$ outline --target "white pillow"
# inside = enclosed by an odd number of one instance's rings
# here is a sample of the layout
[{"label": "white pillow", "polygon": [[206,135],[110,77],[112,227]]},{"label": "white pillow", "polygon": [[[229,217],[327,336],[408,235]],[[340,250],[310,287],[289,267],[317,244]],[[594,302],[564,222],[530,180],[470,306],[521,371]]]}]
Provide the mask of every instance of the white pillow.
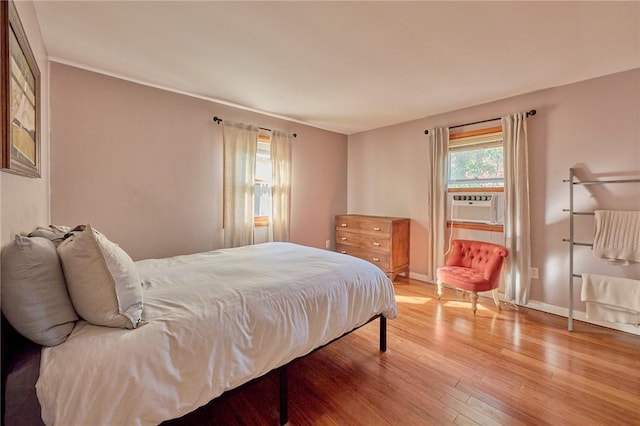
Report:
[{"label": "white pillow", "polygon": [[30,238],[16,235],[14,240],[3,252],[1,266],[1,297],[2,309],[7,319],[16,330],[34,342],[46,346],[54,346],[64,342],[72,331],[78,318],[68,294],[62,268],[54,243],[48,239],[37,237]]},{"label": "white pillow", "polygon": [[70,236],[58,246],[57,251],[62,263],[70,297],[76,312],[87,321],[95,325],[133,329],[140,324],[143,307],[143,293],[140,279],[136,266],[127,253],[100,233],[94,231],[88,224],[85,229]]}]

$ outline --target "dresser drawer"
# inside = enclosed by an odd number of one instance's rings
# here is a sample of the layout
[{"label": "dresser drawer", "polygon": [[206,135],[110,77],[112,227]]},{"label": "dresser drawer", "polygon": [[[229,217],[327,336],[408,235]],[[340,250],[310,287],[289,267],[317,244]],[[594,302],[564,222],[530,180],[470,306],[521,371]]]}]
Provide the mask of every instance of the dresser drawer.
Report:
[{"label": "dresser drawer", "polygon": [[377,219],[368,219],[346,216],[337,217],[336,224],[336,229],[361,231],[369,233],[389,235],[391,231],[391,223],[389,220]]},{"label": "dresser drawer", "polygon": [[370,216],[358,214],[348,214],[346,215],[336,215],[335,220],[335,241],[336,251],[361,258],[379,266],[393,281],[399,273],[409,274],[410,219],[384,216]]},{"label": "dresser drawer", "polygon": [[375,250],[382,251],[388,251],[390,247],[390,239],[388,235],[381,234],[380,236],[360,233],[356,233],[341,229],[336,229],[336,242],[340,244]]},{"label": "dresser drawer", "polygon": [[368,261],[380,267],[384,271],[389,271],[390,267],[390,258],[388,253],[382,253],[371,250],[340,244],[336,244],[336,251],[340,253],[351,255]]}]

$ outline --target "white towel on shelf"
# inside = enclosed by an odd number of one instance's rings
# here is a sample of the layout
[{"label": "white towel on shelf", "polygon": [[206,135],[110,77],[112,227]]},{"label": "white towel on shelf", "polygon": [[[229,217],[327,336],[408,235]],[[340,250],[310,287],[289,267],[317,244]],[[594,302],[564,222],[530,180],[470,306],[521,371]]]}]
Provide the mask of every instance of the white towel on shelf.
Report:
[{"label": "white towel on shelf", "polygon": [[629,211],[595,210],[595,233],[593,247],[595,256],[604,259],[613,263],[621,263],[628,264],[631,262],[640,262],[640,211]]},{"label": "white towel on shelf", "polygon": [[582,281],[581,300],[586,302],[586,315],[588,319],[603,321],[616,322],[634,324],[640,324],[640,281],[632,279],[592,274],[585,274],[582,274]]}]

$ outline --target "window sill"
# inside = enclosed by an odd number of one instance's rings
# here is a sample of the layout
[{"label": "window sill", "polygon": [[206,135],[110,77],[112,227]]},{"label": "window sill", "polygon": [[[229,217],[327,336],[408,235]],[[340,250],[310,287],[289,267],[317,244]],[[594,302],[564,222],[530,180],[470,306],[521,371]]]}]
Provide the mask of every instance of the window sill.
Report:
[{"label": "window sill", "polygon": [[455,222],[447,221],[447,228],[467,229],[472,230],[477,230],[495,232],[504,232],[504,226],[500,224],[495,224],[497,225],[492,224],[474,223],[468,223]]},{"label": "window sill", "polygon": [[270,221],[268,216],[257,216],[255,217],[254,218],[254,226],[258,227],[261,226],[268,226],[270,225]]}]

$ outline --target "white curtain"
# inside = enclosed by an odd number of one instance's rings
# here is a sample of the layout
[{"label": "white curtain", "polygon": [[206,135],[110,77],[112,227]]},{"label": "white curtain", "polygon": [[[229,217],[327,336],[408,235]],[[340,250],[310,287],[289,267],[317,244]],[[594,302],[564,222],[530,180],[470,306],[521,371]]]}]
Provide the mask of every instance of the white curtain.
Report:
[{"label": "white curtain", "polygon": [[253,244],[254,240],[254,208],[255,174],[258,128],[242,124],[224,122],[223,127],[224,167],[223,210],[224,244],[227,248]]},{"label": "white curtain", "polygon": [[528,303],[530,288],[530,268],[531,260],[530,237],[530,214],[528,172],[528,157],[526,113],[518,113],[502,117],[504,149],[505,182],[504,186],[505,198],[504,230],[505,238],[505,245],[509,250],[509,255],[506,259],[504,271],[505,275],[505,299],[509,302],[520,305],[524,305]]},{"label": "white curtain", "polygon": [[290,219],[291,170],[291,155],[292,150],[290,137],[286,133],[278,131],[273,131],[271,139],[271,151],[270,151],[272,167],[272,215],[271,222],[272,226],[271,233],[271,237],[272,241],[289,241]]},{"label": "white curtain", "polygon": [[427,201],[430,208],[428,222],[429,243],[427,273],[431,280],[436,282],[436,269],[444,265],[446,222],[446,199],[448,175],[448,150],[449,128],[436,128],[429,131],[430,137],[428,155],[429,179],[427,191]]}]

